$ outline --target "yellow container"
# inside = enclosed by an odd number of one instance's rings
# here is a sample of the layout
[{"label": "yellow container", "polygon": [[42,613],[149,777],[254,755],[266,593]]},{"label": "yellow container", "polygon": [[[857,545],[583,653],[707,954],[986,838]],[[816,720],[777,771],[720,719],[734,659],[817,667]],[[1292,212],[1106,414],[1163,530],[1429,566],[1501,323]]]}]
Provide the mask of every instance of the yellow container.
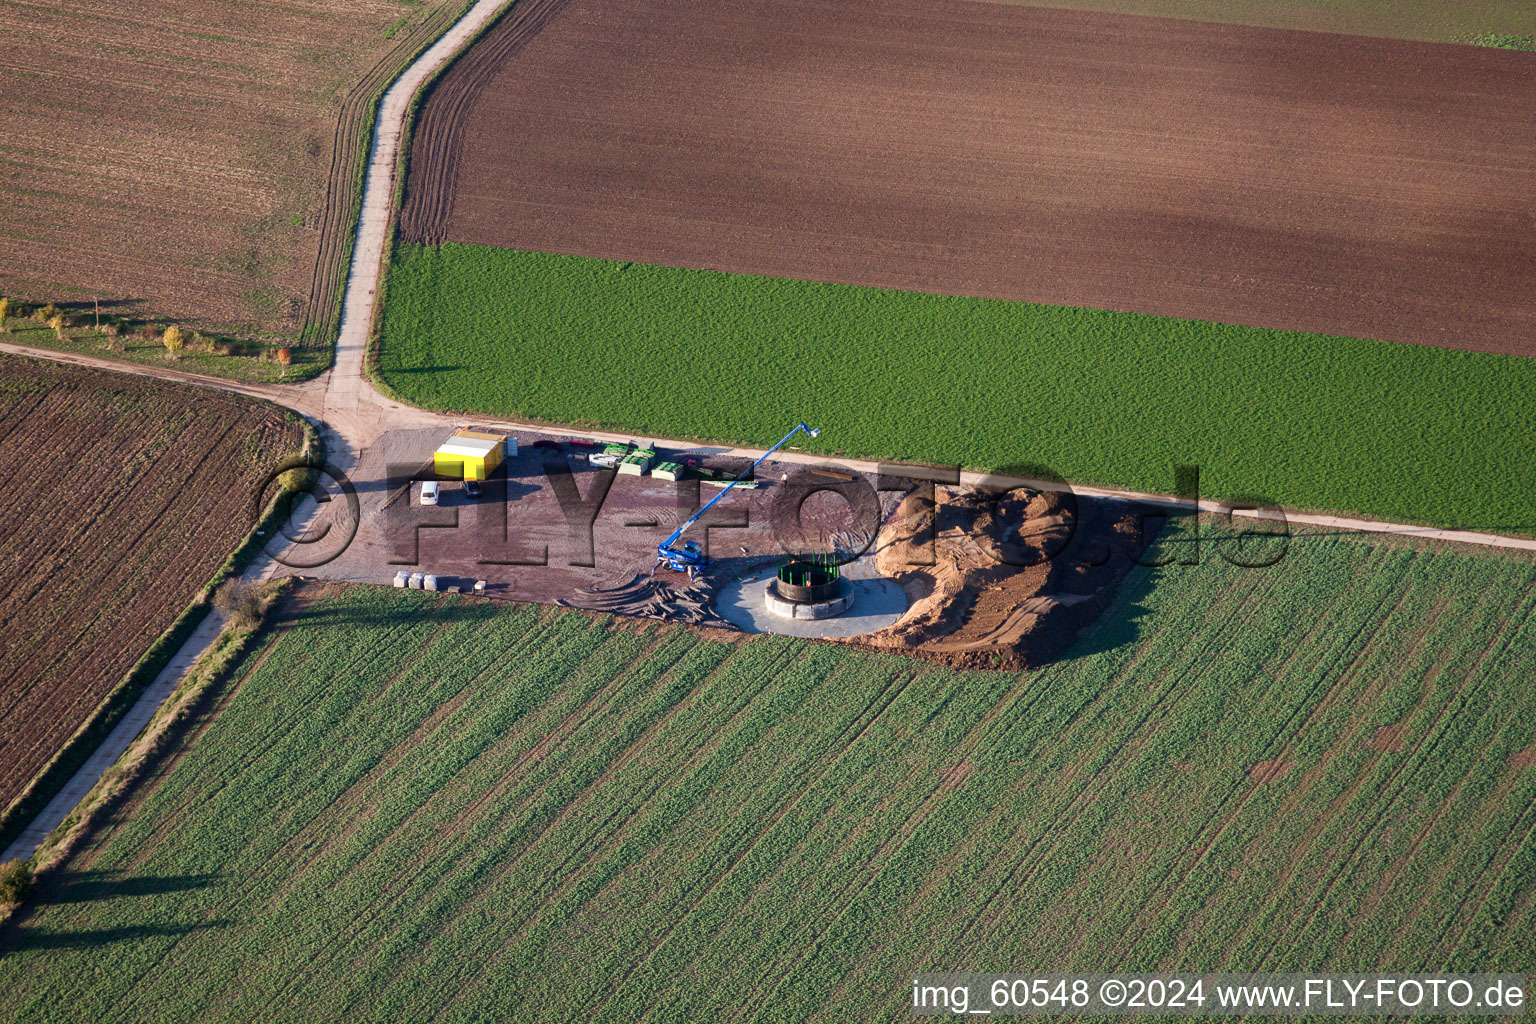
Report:
[{"label": "yellow container", "polygon": [[434,470],[440,476],[459,477],[467,481],[483,481],[504,461],[507,445],[504,434],[465,428],[456,431],[434,454]]}]

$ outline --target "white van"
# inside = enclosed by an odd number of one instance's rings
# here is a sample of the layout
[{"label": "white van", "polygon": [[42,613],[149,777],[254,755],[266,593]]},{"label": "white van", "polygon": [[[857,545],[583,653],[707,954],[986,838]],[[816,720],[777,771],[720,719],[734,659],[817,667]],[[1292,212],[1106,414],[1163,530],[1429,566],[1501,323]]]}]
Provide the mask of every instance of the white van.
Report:
[{"label": "white van", "polygon": [[435,506],[439,504],[439,483],[436,481],[427,481],[422,484],[420,499],[420,504],[424,506]]}]

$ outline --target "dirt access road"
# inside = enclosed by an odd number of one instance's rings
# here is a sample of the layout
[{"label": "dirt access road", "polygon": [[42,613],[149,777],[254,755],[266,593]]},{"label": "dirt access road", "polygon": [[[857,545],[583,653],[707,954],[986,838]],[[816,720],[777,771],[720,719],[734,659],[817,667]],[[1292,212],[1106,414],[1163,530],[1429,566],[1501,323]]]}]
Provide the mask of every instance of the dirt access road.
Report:
[{"label": "dirt access road", "polygon": [[1469,47],[954,0],[794,0],[774,4],[664,0],[638,7],[595,0],[527,0],[546,20],[537,34],[511,18],[488,34],[434,87],[415,135],[402,227],[406,237],[922,291],[1103,308],[1536,356],[1536,140],[1527,129],[1536,100],[1536,55]]}]

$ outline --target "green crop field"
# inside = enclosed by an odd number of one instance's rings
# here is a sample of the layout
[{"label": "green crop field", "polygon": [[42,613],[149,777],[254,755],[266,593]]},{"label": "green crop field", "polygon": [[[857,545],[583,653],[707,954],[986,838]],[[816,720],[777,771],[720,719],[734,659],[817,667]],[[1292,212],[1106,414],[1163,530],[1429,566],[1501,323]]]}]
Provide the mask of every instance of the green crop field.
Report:
[{"label": "green crop field", "polygon": [[381,376],[403,398],[429,407],[634,431],[638,434],[768,445],[801,419],[825,432],[810,450],[997,469],[1045,466],[1074,482],[1171,493],[1176,465],[1198,465],[1207,497],[1264,497],[1292,508],[1352,511],[1383,519],[1509,532],[1536,532],[1536,481],[1529,455],[1536,436],[1536,360],[1120,313],[784,280],[449,244],[440,248],[401,243],[392,262],[379,353]]},{"label": "green crop field", "polygon": [[[1027,0],[1031,5],[1117,13],[1169,17],[1277,28],[1310,30],[1442,42],[1475,42],[1481,45],[1494,45],[1476,37],[1497,34],[1536,35],[1536,8],[1526,0],[1458,0],[1452,4],[1441,0]],[[1021,0],[998,0],[1002,2],[1025,2]]]},{"label": "green crop field", "polygon": [[1217,561],[1134,575],[1112,610],[1063,660],[1038,673],[961,673],[816,642],[764,637],[724,644],[678,627],[375,588],[311,592],[271,641],[255,644],[203,730],[37,897],[37,908],[0,933],[0,1019],[11,1021],[846,1020],[902,1017],[911,973],[923,969],[1527,970],[1536,941],[1536,691],[1536,593],[1530,560],[1423,552],[1335,537],[1298,538],[1279,569],[1244,572]]}]

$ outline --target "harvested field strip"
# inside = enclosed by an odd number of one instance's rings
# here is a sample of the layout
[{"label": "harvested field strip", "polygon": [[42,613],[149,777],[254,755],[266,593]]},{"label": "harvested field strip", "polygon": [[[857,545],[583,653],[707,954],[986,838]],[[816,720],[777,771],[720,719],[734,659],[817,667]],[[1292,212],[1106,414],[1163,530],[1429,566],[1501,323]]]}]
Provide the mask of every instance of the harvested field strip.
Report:
[{"label": "harvested field strip", "polygon": [[2,357],[4,369],[0,392],[0,467],[8,483],[0,508],[8,527],[0,533],[0,572],[8,582],[0,598],[0,628],[7,638],[0,659],[0,809],[10,803],[202,588],[253,525],[259,512],[253,491],[281,459],[298,453],[304,433],[295,417],[235,395]]},{"label": "harvested field strip", "polygon": [[[359,587],[310,591],[204,730],[40,897],[41,907],[0,936],[0,1011],[10,1020],[44,1019],[59,1004],[97,1020],[414,1020],[507,1018],[534,1004],[549,1020],[864,1019],[898,1011],[909,972],[936,966],[982,970],[999,958],[1054,967],[1223,968],[1374,963],[1395,969],[1519,969],[1531,926],[1531,833],[1536,774],[1510,756],[1536,742],[1536,700],[1523,682],[1536,667],[1535,591],[1530,560],[1429,553],[1332,537],[1297,538],[1285,572],[1241,571],[1217,562],[1135,575],[1066,659],[1034,674],[965,673],[774,636],[725,646],[672,626],[634,627],[583,613]],[[1400,751],[1370,746],[1376,727],[1408,716]],[[1290,773],[1260,782],[1247,769],[1273,757],[1295,762]],[[108,896],[71,900],[73,884],[99,885]],[[1402,644],[1417,653],[1397,664],[1383,653]]]},{"label": "harvested field strip", "polygon": [[[1536,360],[1108,312],[742,276],[449,244],[439,248],[400,243],[392,265],[378,358],[388,386],[410,402],[451,410],[765,446],[802,418],[826,431],[808,450],[997,468],[1046,465],[1073,482],[1168,493],[1176,465],[1198,465],[1205,497],[1263,496],[1292,508],[1349,511],[1389,520],[1516,533],[1536,533],[1526,455],[1536,428]],[[728,385],[747,388],[740,400],[699,401]],[[452,309],[464,326],[449,337],[440,330],[442,311]],[[593,372],[593,367],[646,366],[643,374]]]}]

